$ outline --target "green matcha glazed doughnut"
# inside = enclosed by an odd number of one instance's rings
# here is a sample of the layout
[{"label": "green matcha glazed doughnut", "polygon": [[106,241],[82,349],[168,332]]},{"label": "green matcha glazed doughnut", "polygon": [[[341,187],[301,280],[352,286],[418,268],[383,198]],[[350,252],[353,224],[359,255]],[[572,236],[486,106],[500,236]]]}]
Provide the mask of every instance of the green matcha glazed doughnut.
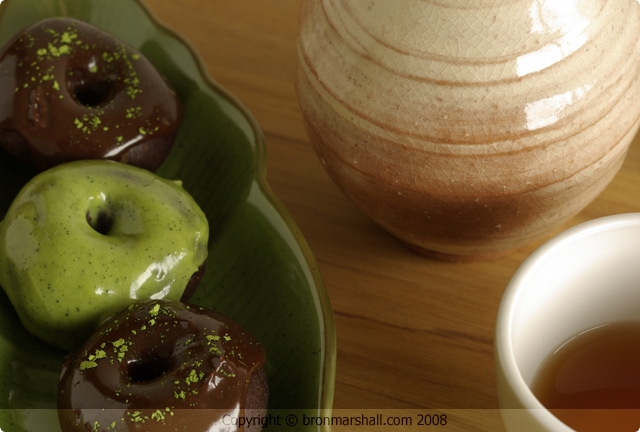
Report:
[{"label": "green matcha glazed doughnut", "polygon": [[163,179],[146,170],[111,161],[93,160],[72,162],[51,169],[36,176],[21,190],[0,225],[0,282],[24,325],[31,333],[51,344],[70,351],[74,350],[106,320],[131,304],[146,299],[180,300],[190,279],[206,259],[209,229],[206,216],[180,183]]}]

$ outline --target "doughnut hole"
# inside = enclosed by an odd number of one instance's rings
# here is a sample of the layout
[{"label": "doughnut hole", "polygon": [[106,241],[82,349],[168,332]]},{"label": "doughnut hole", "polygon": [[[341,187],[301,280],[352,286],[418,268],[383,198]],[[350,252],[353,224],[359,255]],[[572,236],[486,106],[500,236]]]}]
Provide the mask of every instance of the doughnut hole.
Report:
[{"label": "doughnut hole", "polygon": [[[174,327],[170,333],[177,330],[177,333],[165,335],[154,331],[148,334],[148,340],[155,345],[143,349],[130,351],[131,356],[121,368],[121,373],[128,384],[135,385],[143,385],[155,382],[173,374],[180,368],[187,364],[200,353],[204,351],[204,347],[199,339],[198,334],[192,330],[187,322],[181,322]],[[154,324],[161,328],[172,328],[164,326],[168,322],[161,319]]]},{"label": "doughnut hole", "polygon": [[67,84],[69,92],[79,104],[92,108],[101,106],[110,102],[117,92],[118,78],[116,74],[101,74],[93,73],[86,69],[82,68],[75,68],[68,71]]},{"label": "doughnut hole", "polygon": [[211,358],[211,365],[214,370],[217,369],[220,364],[220,358],[217,356],[215,356]]},{"label": "doughnut hole", "polygon": [[118,237],[136,235],[144,232],[144,224],[142,212],[139,205],[129,199],[123,199],[101,196],[98,194],[97,198],[90,203],[85,213],[85,218],[87,222],[93,230],[103,235]]},{"label": "doughnut hole", "polygon": [[166,353],[159,352],[156,350],[150,350],[141,354],[139,358],[128,363],[125,372],[126,379],[129,383],[136,384],[142,384],[152,382],[163,377],[172,371],[177,365],[174,357]]},{"label": "doughnut hole", "polygon": [[113,214],[105,210],[100,210],[94,218],[89,210],[85,215],[87,222],[91,227],[95,231],[103,235],[109,235],[113,226],[114,218]]}]

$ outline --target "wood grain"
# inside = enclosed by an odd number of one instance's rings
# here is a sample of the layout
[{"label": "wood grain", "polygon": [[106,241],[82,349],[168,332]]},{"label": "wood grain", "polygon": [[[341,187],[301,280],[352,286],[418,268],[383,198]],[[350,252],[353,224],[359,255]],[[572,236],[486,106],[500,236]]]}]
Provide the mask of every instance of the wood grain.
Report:
[{"label": "wood grain", "polygon": [[[212,77],[237,97],[257,119],[266,137],[268,158],[268,179],[272,188],[296,221],[316,257],[328,289],[335,315],[338,349],[334,410],[369,409],[456,409],[456,422],[448,430],[503,430],[499,415],[493,368],[493,332],[500,298],[510,278],[525,258],[550,235],[496,260],[467,263],[449,263],[432,260],[411,252],[360,212],[337,188],[325,173],[306,136],[294,87],[297,60],[296,41],[299,0],[293,0],[144,0],[152,12],[163,22],[183,35],[200,53]],[[591,205],[551,234],[583,221],[611,214],[640,211],[640,144],[636,137],[622,168],[613,181]]]}]

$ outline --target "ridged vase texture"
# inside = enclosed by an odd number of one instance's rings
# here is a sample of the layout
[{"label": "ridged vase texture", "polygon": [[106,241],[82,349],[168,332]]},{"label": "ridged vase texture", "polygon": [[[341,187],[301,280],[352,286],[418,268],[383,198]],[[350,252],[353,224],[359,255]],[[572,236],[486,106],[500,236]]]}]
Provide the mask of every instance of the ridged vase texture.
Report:
[{"label": "ridged vase texture", "polygon": [[491,257],[525,245],[577,214],[603,190],[620,168],[640,121],[640,2],[634,0],[303,0],[300,13],[296,88],[308,136],[326,171],[343,192],[366,214],[413,249],[438,258],[460,260]]}]

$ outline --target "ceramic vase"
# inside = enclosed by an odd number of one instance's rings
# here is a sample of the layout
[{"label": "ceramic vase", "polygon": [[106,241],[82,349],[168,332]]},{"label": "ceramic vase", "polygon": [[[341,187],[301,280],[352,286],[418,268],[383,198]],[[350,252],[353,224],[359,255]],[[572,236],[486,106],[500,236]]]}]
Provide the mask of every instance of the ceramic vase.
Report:
[{"label": "ceramic vase", "polygon": [[614,177],[638,128],[640,112],[640,2],[630,0],[302,0],[299,26],[297,91],[308,136],[326,170],[343,192],[365,213],[406,244],[421,253],[443,259],[464,260],[492,257],[531,242],[576,214],[592,201]]}]

